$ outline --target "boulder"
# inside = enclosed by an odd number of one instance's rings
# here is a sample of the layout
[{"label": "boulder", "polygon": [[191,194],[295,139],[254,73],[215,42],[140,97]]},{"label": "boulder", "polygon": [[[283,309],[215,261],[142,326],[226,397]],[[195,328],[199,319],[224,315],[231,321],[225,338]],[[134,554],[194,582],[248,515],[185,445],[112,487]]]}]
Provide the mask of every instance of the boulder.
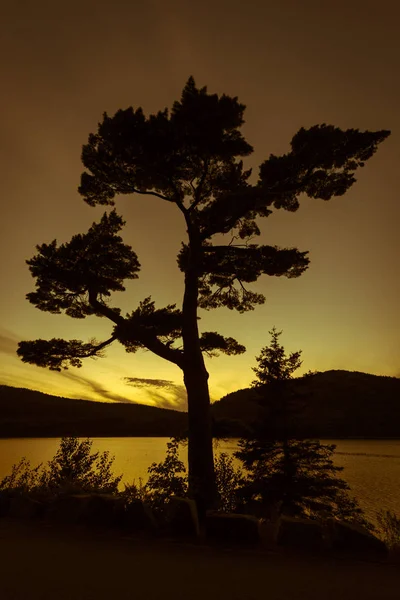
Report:
[{"label": "boulder", "polygon": [[63,495],[56,498],[49,507],[46,515],[49,519],[64,523],[78,523],[83,521],[88,509],[92,496],[89,494],[78,494],[74,495]]},{"label": "boulder", "polygon": [[121,511],[118,512],[118,519],[116,525],[120,528],[129,532],[139,532],[137,531],[154,532],[157,530],[157,523],[151,508],[145,503],[140,500],[134,500],[123,506]]},{"label": "boulder", "polygon": [[4,491],[0,491],[0,517],[4,517],[8,515],[9,511],[10,502],[10,498],[8,493]]},{"label": "boulder", "polygon": [[275,518],[274,520],[270,520],[264,519],[259,522],[259,532],[262,544],[268,548],[273,548],[276,544],[277,535],[280,522],[280,518]]},{"label": "boulder", "polygon": [[120,515],[123,509],[123,500],[112,494],[62,494],[51,505],[48,510],[48,517],[59,522],[72,523],[80,523],[95,526],[103,526],[108,527],[116,525],[120,519]]},{"label": "boulder", "polygon": [[301,550],[314,551],[322,550],[326,546],[322,524],[318,521],[307,519],[296,518],[283,515],[278,522],[276,532],[276,541],[277,545]]},{"label": "boulder", "polygon": [[213,541],[230,543],[245,544],[258,544],[261,540],[259,528],[259,522],[256,517],[249,515],[211,512],[207,512],[205,520],[205,530],[206,538]]},{"label": "boulder", "polygon": [[280,515],[280,511],[282,503],[281,501],[267,504],[258,500],[250,500],[241,506],[239,510],[240,514],[247,514],[255,516],[260,519],[271,521],[276,521]]},{"label": "boulder", "polygon": [[112,494],[92,494],[89,499],[88,502],[80,516],[79,520],[89,525],[110,527],[114,525],[118,520],[120,512],[123,506],[123,500]]},{"label": "boulder", "polygon": [[373,535],[367,530],[361,526],[352,523],[334,520],[330,520],[327,524],[330,546],[333,551],[343,553],[359,556],[382,559],[387,557],[388,553],[388,549],[384,542]]},{"label": "boulder", "polygon": [[400,544],[395,544],[395,545],[389,548],[388,555],[388,561],[392,563],[400,564]]},{"label": "boulder", "polygon": [[186,537],[199,536],[199,522],[196,504],[195,501],[187,498],[172,497],[167,505],[166,516],[167,525],[173,535]]},{"label": "boulder", "polygon": [[8,516],[16,518],[27,519],[32,519],[41,517],[44,513],[46,508],[44,504],[38,501],[33,499],[26,496],[14,496],[9,499],[9,507]]}]

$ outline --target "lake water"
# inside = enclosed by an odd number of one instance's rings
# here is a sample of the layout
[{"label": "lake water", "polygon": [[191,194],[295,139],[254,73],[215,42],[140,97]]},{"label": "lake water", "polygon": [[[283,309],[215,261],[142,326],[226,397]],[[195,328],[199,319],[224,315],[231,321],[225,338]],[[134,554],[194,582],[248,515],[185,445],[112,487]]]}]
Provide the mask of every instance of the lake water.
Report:
[{"label": "lake water", "polygon": [[[374,522],[376,512],[381,509],[390,510],[400,515],[400,440],[324,440],[324,443],[335,443],[337,447],[335,454],[335,464],[345,467],[341,475],[351,487],[352,495],[357,499],[369,518]],[[129,483],[140,477],[146,480],[148,466],[154,462],[159,462],[164,459],[168,438],[93,438],[93,450],[109,450],[111,455],[115,455],[114,468],[115,475],[123,473],[123,482]],[[0,439],[0,480],[9,473],[13,464],[17,462],[24,456],[31,461],[32,466],[46,462],[52,458],[56,452],[60,442],[60,438],[47,438],[25,439]],[[237,448],[234,440],[217,442],[216,452],[226,452],[230,454]],[[181,451],[181,459],[186,462],[186,448]]]}]

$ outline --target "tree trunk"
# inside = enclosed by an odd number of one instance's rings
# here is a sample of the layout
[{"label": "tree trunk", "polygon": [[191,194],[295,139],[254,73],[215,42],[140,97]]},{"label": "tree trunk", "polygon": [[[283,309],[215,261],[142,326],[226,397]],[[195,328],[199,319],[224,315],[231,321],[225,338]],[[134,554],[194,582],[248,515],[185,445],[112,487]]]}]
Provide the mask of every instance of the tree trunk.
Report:
[{"label": "tree trunk", "polygon": [[188,403],[189,436],[188,453],[189,475],[189,495],[195,499],[201,520],[204,516],[206,510],[215,506],[216,498],[216,489],[213,454],[211,412],[208,385],[208,374],[203,363],[203,368],[199,365],[191,365],[184,371],[184,380],[187,391]]},{"label": "tree trunk", "polygon": [[188,439],[189,495],[195,499],[198,509],[200,518],[204,517],[206,510],[215,506],[217,497],[213,455],[211,412],[208,384],[208,375],[200,346],[197,315],[199,266],[201,262],[201,244],[196,229],[187,217],[189,240],[189,258],[185,273],[185,288],[182,311],[182,332],[184,355],[184,382],[187,390],[189,431]]}]

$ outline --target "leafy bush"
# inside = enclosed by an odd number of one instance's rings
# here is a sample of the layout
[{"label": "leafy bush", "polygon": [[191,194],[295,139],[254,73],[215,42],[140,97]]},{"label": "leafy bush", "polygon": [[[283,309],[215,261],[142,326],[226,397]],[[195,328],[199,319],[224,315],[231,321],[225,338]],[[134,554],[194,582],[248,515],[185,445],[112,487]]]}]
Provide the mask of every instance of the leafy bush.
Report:
[{"label": "leafy bush", "polygon": [[108,451],[91,453],[93,441],[88,439],[81,441],[75,437],[68,437],[61,440],[60,446],[54,458],[48,464],[43,476],[43,485],[50,490],[68,490],[72,488],[87,492],[117,493],[122,476],[114,476],[112,470],[114,458],[110,456]]},{"label": "leafy bush", "polygon": [[42,464],[40,464],[36,467],[32,469],[30,461],[23,457],[18,464],[13,464],[10,475],[5,476],[0,482],[0,491],[5,491],[20,494],[30,494],[39,489],[41,485],[41,479],[43,472]]},{"label": "leafy bush", "polygon": [[400,518],[394,513],[388,510],[382,510],[377,513],[378,529],[378,533],[383,540],[389,548],[400,544]]},{"label": "leafy bush", "polygon": [[172,496],[186,497],[188,489],[188,478],[185,465],[179,458],[179,446],[183,441],[178,438],[171,438],[167,444],[166,458],[161,463],[153,463],[148,467],[149,478],[145,484],[141,478],[137,484],[136,481],[129,485],[125,484],[125,489],[120,495],[128,502],[139,499],[147,503],[155,512],[159,516],[163,516],[167,500]]},{"label": "leafy bush", "polygon": [[117,493],[122,476],[114,476],[112,472],[114,457],[110,457],[108,452],[98,452],[92,453],[92,441],[88,439],[81,441],[75,437],[63,437],[56,455],[45,467],[41,464],[34,468],[26,458],[22,458],[20,462],[12,467],[11,474],[5,477],[0,483],[0,490],[6,490],[11,493],[27,494],[45,497],[68,492],[72,493],[89,492]]},{"label": "leafy bush", "polygon": [[223,512],[236,512],[238,505],[238,495],[237,495],[243,480],[243,474],[241,470],[235,467],[232,457],[225,453],[221,453],[214,458],[217,490],[219,497],[219,510]]},{"label": "leafy bush", "polygon": [[[125,489],[121,494],[127,502],[139,499],[149,504],[158,515],[162,515],[167,502],[171,496],[188,497],[188,479],[186,467],[179,457],[179,446],[186,442],[182,439],[172,438],[167,444],[166,458],[160,463],[154,463],[148,468],[149,478],[145,484],[142,479],[129,485],[125,484]],[[216,456],[214,460],[217,486],[219,497],[219,510],[226,512],[235,511],[237,504],[236,492],[243,477],[242,472],[234,466],[233,459],[224,452]]]}]

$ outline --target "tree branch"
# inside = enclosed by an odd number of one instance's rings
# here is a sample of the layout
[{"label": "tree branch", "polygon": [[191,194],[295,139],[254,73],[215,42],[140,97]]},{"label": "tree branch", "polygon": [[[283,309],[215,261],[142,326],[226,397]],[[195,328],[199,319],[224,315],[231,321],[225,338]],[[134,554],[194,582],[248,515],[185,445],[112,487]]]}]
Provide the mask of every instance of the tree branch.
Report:
[{"label": "tree branch", "polygon": [[125,321],[125,319],[112,309],[97,300],[97,293],[93,290],[88,290],[89,300],[90,305],[94,308],[96,312],[101,314],[109,319],[117,325],[122,325]]},{"label": "tree branch", "polygon": [[157,355],[173,363],[182,368],[183,362],[183,355],[179,350],[171,348],[169,344],[165,344],[158,339],[157,335],[150,333],[146,328],[135,325],[128,319],[123,318],[112,309],[97,300],[97,293],[93,290],[89,290],[89,301],[91,306],[99,313],[105,316],[117,325],[112,336],[126,346],[134,346],[135,343],[143,346]]},{"label": "tree branch", "polygon": [[68,364],[71,366],[80,368],[82,365],[82,359],[90,357],[102,357],[101,350],[118,338],[114,335],[104,342],[95,345],[95,338],[87,343],[75,339],[71,340],[65,340],[57,338],[46,340],[23,341],[18,343],[17,355],[21,358],[23,362],[34,364],[41,367],[47,367],[51,370],[56,371],[60,371],[68,368]]},{"label": "tree branch", "polygon": [[[114,335],[107,340],[101,343],[94,347],[94,350],[93,355],[99,351],[100,351],[105,347],[109,345],[116,340],[117,340],[117,337]],[[88,354],[88,356],[91,356],[91,354]]]},{"label": "tree branch", "polygon": [[114,331],[114,335],[129,351],[129,347],[133,347],[133,352],[141,345],[158,356],[175,364],[183,369],[183,353],[179,350],[170,347],[171,342],[164,343],[159,340],[156,335],[151,333],[144,328],[136,325],[124,318],[124,323],[118,324]]},{"label": "tree branch", "polygon": [[170,198],[159,193],[150,191],[141,191],[134,188],[132,188],[134,194],[135,193],[145,195],[152,195],[172,203],[176,203],[176,200]]},{"label": "tree branch", "polygon": [[204,160],[204,168],[201,179],[195,191],[194,195],[195,199],[191,206],[188,208],[188,212],[192,212],[197,205],[198,205],[201,200],[202,196],[201,195],[203,186],[206,178],[208,174],[209,164],[208,160]]}]

